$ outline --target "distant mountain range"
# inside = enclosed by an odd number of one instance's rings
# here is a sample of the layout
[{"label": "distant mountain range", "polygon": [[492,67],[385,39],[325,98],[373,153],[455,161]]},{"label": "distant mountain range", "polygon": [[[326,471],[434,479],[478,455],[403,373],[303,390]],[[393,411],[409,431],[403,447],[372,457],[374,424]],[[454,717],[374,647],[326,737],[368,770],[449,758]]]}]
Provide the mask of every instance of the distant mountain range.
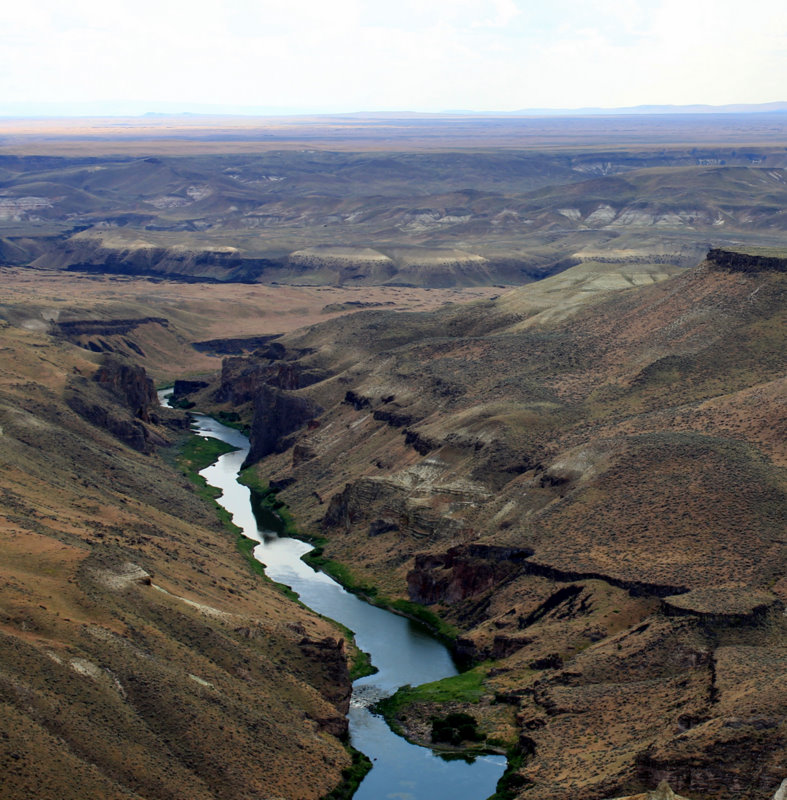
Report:
[{"label": "distant mountain range", "polygon": [[574,109],[525,109],[509,113],[517,115],[542,115],[546,116],[563,115],[610,115],[633,114],[706,114],[729,113],[762,113],[787,112],[787,102],[772,102],[757,104],[737,104],[715,105],[702,104],[684,105],[642,105],[626,107],[609,108],[589,107]]},{"label": "distant mountain range", "polygon": [[325,109],[302,109],[264,106],[238,106],[222,104],[147,103],[143,101],[116,101],[100,103],[86,102],[77,103],[55,102],[47,103],[13,102],[0,104],[0,117],[45,117],[168,116],[173,115],[228,116],[352,116],[379,118],[434,117],[463,115],[495,117],[506,116],[581,116],[673,114],[787,113],[787,102],[714,105],[701,104],[685,105],[644,105],[610,108],[595,107],[571,108],[538,108],[509,111],[446,110],[439,112],[418,112],[403,110],[341,112]]}]

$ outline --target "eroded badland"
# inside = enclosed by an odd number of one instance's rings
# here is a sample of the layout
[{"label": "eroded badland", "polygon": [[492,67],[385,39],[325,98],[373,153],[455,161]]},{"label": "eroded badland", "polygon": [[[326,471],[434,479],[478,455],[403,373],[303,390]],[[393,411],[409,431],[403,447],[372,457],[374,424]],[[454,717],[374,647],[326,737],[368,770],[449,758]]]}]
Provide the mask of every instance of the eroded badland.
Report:
[{"label": "eroded badland", "polygon": [[723,120],[539,121],[316,120],[307,124],[210,127],[181,121],[128,131],[5,128],[0,163],[0,246],[3,260],[0,335],[0,540],[0,770],[3,798],[322,798],[342,782],[351,758],[343,743],[353,650],[341,630],[296,603],[252,570],[207,496],[187,476],[199,457],[189,448],[185,412],[159,408],[153,386],[174,381],[180,401],[249,426],[249,476],[320,545],[313,560],[371,599],[428,619],[472,668],[457,679],[401,692],[382,710],[410,739],[430,744],[433,716],[472,714],[487,746],[508,753],[511,768],[498,789],[498,798],[611,798],[651,791],[662,781],[694,800],[773,797],[787,778],[787,661],[785,323],[787,156],[783,116],[730,117]]}]

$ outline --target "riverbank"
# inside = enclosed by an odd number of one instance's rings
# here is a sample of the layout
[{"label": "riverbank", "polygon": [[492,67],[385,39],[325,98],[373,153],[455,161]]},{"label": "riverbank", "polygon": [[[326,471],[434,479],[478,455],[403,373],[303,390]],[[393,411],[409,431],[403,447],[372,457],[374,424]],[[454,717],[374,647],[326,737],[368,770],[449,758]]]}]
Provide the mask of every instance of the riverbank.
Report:
[{"label": "riverbank", "polygon": [[259,480],[254,469],[244,469],[238,481],[249,487],[252,494],[252,504],[257,518],[270,522],[272,517],[278,519],[282,533],[313,545],[313,549],[303,555],[302,560],[310,566],[327,574],[348,591],[360,597],[366,602],[424,625],[433,635],[452,650],[460,633],[458,629],[422,605],[403,598],[391,598],[381,594],[376,586],[358,579],[349,566],[342,562],[325,557],[323,548],[329,540],[321,537],[305,534],[298,528],[288,507],[277,498],[277,491]]},{"label": "riverbank", "polygon": [[[220,520],[230,534],[234,535],[236,547],[244,557],[251,571],[276,588],[288,599],[303,606],[297,593],[285,584],[274,581],[267,575],[264,565],[255,557],[254,552],[259,542],[245,535],[242,529],[233,522],[231,513],[218,500],[222,491],[208,483],[200,471],[215,463],[220,456],[236,451],[238,447],[216,438],[200,436],[193,432],[180,441],[176,462],[183,475],[194,485],[198,494],[213,504]],[[346,626],[327,617],[322,617],[335,626],[344,637],[347,649],[349,671],[351,680],[376,673],[377,668],[372,665],[370,655],[357,647],[353,632]],[[229,427],[242,431],[239,427],[221,422]]]},{"label": "riverbank", "polygon": [[[382,718],[371,713],[369,707],[374,701],[393,693],[404,684],[418,685],[458,673],[448,651],[424,627],[399,613],[392,614],[344,589],[323,572],[316,571],[300,559],[311,547],[302,541],[267,529],[260,522],[260,510],[270,514],[272,503],[256,503],[256,515],[252,508],[252,491],[237,482],[237,474],[245,456],[244,449],[221,456],[216,463],[201,472],[208,482],[222,489],[221,504],[231,510],[234,522],[242,527],[246,535],[259,542],[253,553],[265,566],[267,577],[292,587],[306,605],[355,631],[358,647],[370,653],[379,672],[356,680],[350,705],[349,722],[351,745],[372,759],[375,767],[361,782],[355,794],[356,800],[375,800],[398,785],[414,797],[435,800],[481,800],[492,793],[505,766],[505,759],[500,756],[482,756],[473,763],[446,761],[438,755],[409,743],[394,734]],[[202,417],[199,421],[203,435],[223,437],[229,429],[214,420]],[[238,432],[232,430],[230,438],[238,438]]]}]

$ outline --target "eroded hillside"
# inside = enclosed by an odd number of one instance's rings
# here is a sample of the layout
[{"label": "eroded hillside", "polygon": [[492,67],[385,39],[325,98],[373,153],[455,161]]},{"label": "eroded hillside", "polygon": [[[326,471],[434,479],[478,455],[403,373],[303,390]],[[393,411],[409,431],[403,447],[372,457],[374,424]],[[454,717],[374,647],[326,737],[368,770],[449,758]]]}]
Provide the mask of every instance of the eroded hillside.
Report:
[{"label": "eroded hillside", "polygon": [[[631,288],[576,295],[568,272],[488,301],[424,314],[362,312],[283,337],[253,356],[226,359],[219,383],[201,391],[202,401],[239,412],[250,421],[256,473],[290,506],[306,533],[326,538],[321,559],[346,564],[345,578],[368,591],[425,604],[458,629],[457,650],[483,664],[474,669],[480,691],[455,694],[449,708],[474,714],[488,739],[512,747],[515,768],[506,783],[511,796],[534,798],[601,798],[643,791],[666,777],[677,792],[696,798],[771,797],[784,778],[787,651],[785,560],[785,260],[713,250],[700,266],[661,281],[633,279]],[[446,709],[418,693],[400,698],[391,712],[414,739],[429,741],[429,717]],[[550,298],[549,282],[564,281]]]},{"label": "eroded hillside", "polygon": [[655,120],[653,129],[637,143],[618,142],[613,132],[605,148],[577,140],[549,146],[523,138],[514,149],[495,150],[478,143],[471,149],[401,152],[396,137],[388,144],[393,150],[346,152],[312,148],[225,153],[133,156],[25,156],[0,154],[0,256],[5,263],[98,274],[149,275],[184,281],[443,287],[528,283],[580,263],[664,264],[676,268],[697,263],[710,242],[779,245],[785,226],[785,151],[767,142],[742,148],[730,143],[740,131],[734,126],[713,131],[702,146],[688,147],[684,138],[662,140]]},{"label": "eroded hillside", "polygon": [[342,743],[350,686],[344,641],[338,629],[291,601],[251,569],[235,546],[235,534],[219,523],[214,507],[198,496],[182,473],[162,459],[170,443],[186,435],[182,420],[158,407],[152,383],[142,370],[117,354],[96,353],[43,330],[0,321],[3,370],[0,379],[0,675],[0,779],[4,799],[165,798],[322,797],[340,783],[350,759]]}]

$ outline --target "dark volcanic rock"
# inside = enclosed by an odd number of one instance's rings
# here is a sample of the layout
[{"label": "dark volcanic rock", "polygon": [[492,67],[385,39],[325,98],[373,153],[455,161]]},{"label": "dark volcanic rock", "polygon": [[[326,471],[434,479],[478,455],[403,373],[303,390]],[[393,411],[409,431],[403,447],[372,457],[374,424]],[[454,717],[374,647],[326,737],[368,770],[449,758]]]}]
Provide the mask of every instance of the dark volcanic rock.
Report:
[{"label": "dark volcanic rock", "polygon": [[66,403],[78,414],[90,423],[108,431],[114,436],[137,451],[149,452],[166,442],[147,424],[157,424],[158,419],[153,410],[158,407],[158,400],[153,383],[143,368],[111,357],[95,373],[92,382],[80,376],[71,376],[66,387]]},{"label": "dark volcanic rock", "polygon": [[370,522],[368,534],[371,538],[385,533],[398,531],[399,527],[396,521],[385,519],[377,519]]},{"label": "dark volcanic rock", "polygon": [[[456,547],[441,556],[431,555],[416,555],[413,569],[407,574],[408,592],[411,600],[422,604],[446,603],[450,604],[487,591],[519,571],[519,559],[527,551],[514,551],[507,548],[466,548]],[[505,551],[508,557],[502,552],[490,553],[488,558],[485,551],[490,549],[494,551]]]},{"label": "dark volcanic rock", "polygon": [[273,387],[284,390],[292,391],[307,387],[325,378],[326,374],[319,370],[307,368],[296,362],[280,360],[279,356],[271,358],[263,352],[259,352],[252,358],[230,357],[223,361],[220,387],[216,392],[214,398],[218,403],[229,402],[236,406],[253,400],[264,386]]},{"label": "dark volcanic rock", "polygon": [[710,264],[717,267],[736,272],[753,273],[767,271],[787,272],[787,258],[740,253],[721,249],[711,249],[707,255],[707,259]]},{"label": "dark volcanic rock", "polygon": [[348,666],[344,640],[327,637],[323,639],[315,639],[304,637],[299,643],[299,649],[304,657],[319,667],[321,682],[317,687],[321,693],[339,712],[335,715],[316,720],[321,730],[338,737],[346,736],[348,729],[347,715],[352,687]]},{"label": "dark volcanic rock", "polygon": [[666,780],[682,794],[692,797],[706,797],[719,796],[772,798],[784,777],[783,755],[787,744],[783,718],[713,721],[692,730],[692,736],[679,737],[666,745],[643,754],[637,760],[637,779],[646,786]]},{"label": "dark volcanic rock", "polygon": [[[568,582],[588,580],[601,580],[628,591],[632,596],[657,596],[678,595],[687,591],[686,587],[680,587],[631,581],[623,581],[598,573],[587,573],[559,570],[532,560],[533,550],[475,544],[464,547],[455,547],[442,554],[416,555],[413,568],[407,575],[408,593],[413,601],[426,604],[443,603],[451,604],[486,591],[515,574],[521,574],[545,577],[558,582]],[[337,495],[336,509],[342,507]],[[325,518],[335,524],[329,515]]]},{"label": "dark volcanic rock", "polygon": [[193,343],[192,347],[197,351],[220,355],[232,355],[246,352],[257,351],[262,357],[272,359],[280,359],[284,357],[285,349],[282,345],[273,341],[280,334],[207,340]]},{"label": "dark volcanic rock", "polygon": [[175,380],[172,396],[174,399],[178,399],[209,386],[208,382],[195,380],[181,380]]},{"label": "dark volcanic rock", "polygon": [[402,427],[410,425],[417,421],[415,417],[407,413],[389,410],[378,409],[374,411],[373,416],[375,420],[383,421],[393,427]]},{"label": "dark volcanic rock", "polygon": [[254,414],[249,438],[251,446],[245,465],[249,466],[267,455],[285,450],[291,443],[286,441],[286,437],[301,428],[310,420],[321,413],[322,409],[309,399],[279,389],[264,383],[254,398]]},{"label": "dark volcanic rock", "polygon": [[146,324],[157,324],[165,327],[169,327],[169,322],[166,318],[156,317],[135,318],[104,320],[94,320],[90,319],[61,321],[53,324],[55,331],[69,339],[84,335],[125,335],[136,328]]},{"label": "dark volcanic rock", "polygon": [[[139,452],[151,452],[153,448],[153,442],[149,431],[142,422],[121,416],[106,406],[96,403],[91,403],[83,396],[72,391],[67,398],[68,405],[78,414],[93,425],[105,429],[118,439]],[[163,440],[157,439],[157,443],[163,443]]]},{"label": "dark volcanic rock", "polygon": [[367,398],[351,390],[348,390],[345,395],[344,402],[353,406],[358,411],[371,406],[371,401]]},{"label": "dark volcanic rock", "polygon": [[94,380],[107,390],[111,392],[129,408],[136,417],[146,422],[152,422],[150,410],[158,406],[158,400],[154,384],[142,367],[125,363],[116,359],[107,359],[95,374]]},{"label": "dark volcanic rock", "polygon": [[421,455],[426,455],[439,447],[439,443],[433,441],[425,437],[416,431],[412,430],[405,430],[405,444],[411,447]]}]

